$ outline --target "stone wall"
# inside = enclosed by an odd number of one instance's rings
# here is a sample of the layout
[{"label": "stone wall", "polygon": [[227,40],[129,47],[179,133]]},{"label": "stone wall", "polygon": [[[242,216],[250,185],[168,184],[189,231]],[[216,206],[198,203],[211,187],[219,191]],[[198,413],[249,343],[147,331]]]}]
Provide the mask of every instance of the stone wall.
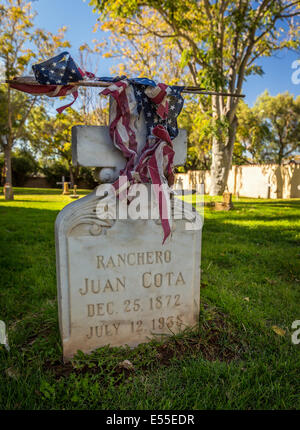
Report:
[{"label": "stone wall", "polygon": [[[292,164],[280,166],[275,164],[268,165],[254,165],[232,166],[229,174],[228,183],[228,190],[234,194],[245,197],[262,198],[300,198],[300,164]],[[190,188],[194,185],[203,183],[205,194],[209,194],[210,184],[210,171],[189,171],[188,173],[175,175],[175,182],[184,189]]]}]

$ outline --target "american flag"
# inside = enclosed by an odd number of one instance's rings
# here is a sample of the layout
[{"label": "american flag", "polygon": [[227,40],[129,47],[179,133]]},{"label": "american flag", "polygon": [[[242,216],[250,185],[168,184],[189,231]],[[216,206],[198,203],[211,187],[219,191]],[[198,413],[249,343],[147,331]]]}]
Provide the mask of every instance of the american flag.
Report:
[{"label": "american flag", "polygon": [[[183,106],[183,99],[181,95],[182,87],[171,87],[164,84],[158,84],[145,78],[128,79],[124,76],[120,78],[100,78],[113,83],[107,88],[100,92],[112,97],[109,125],[110,129],[110,135],[115,146],[120,149],[127,161],[125,168],[119,175],[127,177],[126,186],[136,183],[151,183],[159,187],[154,187],[159,207],[160,216],[164,233],[163,244],[171,232],[170,219],[166,216],[167,201],[170,191],[169,187],[174,183],[173,166],[174,153],[172,141],[178,134],[177,118]],[[137,118],[143,110],[147,130],[145,142],[138,142],[137,138],[140,134],[136,128]],[[117,191],[124,190],[124,184],[117,180],[114,185]]]},{"label": "american flag", "polygon": [[[167,194],[171,192],[169,186],[174,183],[173,166],[174,151],[172,141],[178,134],[177,118],[182,109],[184,103],[181,93],[184,87],[167,85],[162,83],[156,84],[153,80],[146,78],[139,78],[129,79],[125,76],[117,77],[96,77],[91,73],[82,71],[67,52],[64,52],[44,62],[33,66],[35,77],[40,85],[33,85],[15,82],[10,84],[13,88],[32,94],[58,97],[72,94],[74,98],[72,102],[57,109],[59,113],[74,103],[78,96],[78,90],[76,86],[68,84],[86,78],[112,83],[102,91],[102,95],[110,95],[112,100],[110,112],[110,133],[113,143],[123,154],[127,161],[125,168],[120,172],[123,177],[127,178],[125,187],[135,183],[151,183],[160,187],[155,188],[164,235],[163,243],[171,233],[170,220],[164,216],[164,211],[167,206]],[[142,138],[135,124],[143,111],[147,133],[144,141],[137,141]],[[118,180],[114,185],[120,197],[123,195],[124,183]]]},{"label": "american flag", "polygon": [[40,84],[47,85],[66,85],[71,82],[76,82],[82,79],[82,74],[72,58],[68,52],[64,52],[56,56],[41,63],[32,66],[33,71],[36,79]]},{"label": "american flag", "polygon": [[[183,108],[184,100],[181,94],[184,87],[180,86],[168,86],[165,84],[156,84],[153,80],[146,78],[137,78],[127,79],[128,78],[124,76],[112,78],[113,77],[106,77],[96,78],[105,82],[117,82],[121,80],[125,80],[132,84],[137,104],[138,114],[143,110],[144,112],[147,129],[147,134],[150,135],[153,128],[159,124],[163,125],[167,130],[172,140],[178,135],[177,118]],[[167,112],[165,117],[162,110],[166,103],[168,104]]]},{"label": "american flag", "polygon": [[27,84],[13,83],[10,84],[12,88],[31,94],[40,95],[46,95],[50,97],[56,97],[65,96],[71,94],[73,95],[73,101],[70,103],[57,109],[59,113],[74,103],[78,96],[78,90],[76,86],[70,85],[67,83],[76,82],[91,74],[84,73],[76,64],[68,52],[62,52],[62,53],[41,63],[32,66],[35,78],[40,85],[39,86]]}]

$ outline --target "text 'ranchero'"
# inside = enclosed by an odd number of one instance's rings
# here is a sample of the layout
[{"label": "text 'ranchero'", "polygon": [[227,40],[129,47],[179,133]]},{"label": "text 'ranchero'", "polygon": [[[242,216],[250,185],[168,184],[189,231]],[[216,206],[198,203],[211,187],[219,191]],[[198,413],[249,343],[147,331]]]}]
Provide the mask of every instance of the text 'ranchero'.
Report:
[{"label": "text 'ranchero'", "polygon": [[106,257],[102,255],[97,256],[97,269],[113,269],[119,267],[129,266],[155,264],[163,264],[171,262],[171,250],[166,250],[164,251],[155,251],[135,252],[120,254],[113,256]]}]

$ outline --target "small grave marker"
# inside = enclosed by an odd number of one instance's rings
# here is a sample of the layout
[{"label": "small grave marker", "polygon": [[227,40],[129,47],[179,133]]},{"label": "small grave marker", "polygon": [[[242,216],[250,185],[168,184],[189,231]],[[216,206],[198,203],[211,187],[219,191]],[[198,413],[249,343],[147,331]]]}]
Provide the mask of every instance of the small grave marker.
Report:
[{"label": "small grave marker", "polygon": [[215,210],[219,211],[223,210],[228,211],[233,209],[232,198],[232,193],[225,191],[223,194],[223,200],[220,202],[215,202]]},{"label": "small grave marker", "polygon": [[70,195],[70,198],[75,199],[79,198],[79,195],[77,193],[77,185],[74,185],[73,190],[73,194]]},{"label": "small grave marker", "polygon": [[57,185],[62,185],[62,194],[64,195],[68,195],[70,194],[69,189],[69,184],[71,184],[71,182],[67,182],[66,183],[65,178],[66,177],[62,176],[62,181],[60,182],[56,182]]}]

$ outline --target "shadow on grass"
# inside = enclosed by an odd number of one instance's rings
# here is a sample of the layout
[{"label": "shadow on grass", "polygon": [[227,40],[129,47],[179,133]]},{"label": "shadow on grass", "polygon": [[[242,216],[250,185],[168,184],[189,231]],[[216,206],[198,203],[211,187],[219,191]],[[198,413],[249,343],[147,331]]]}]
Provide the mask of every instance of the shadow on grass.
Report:
[{"label": "shadow on grass", "polygon": [[[279,226],[273,218],[271,225],[238,223],[249,219],[249,211],[237,213],[210,213],[204,225],[202,262],[201,305],[199,332],[171,338],[163,344],[142,344],[133,349],[103,347],[88,356],[79,353],[70,365],[63,365],[57,318],[54,231],[54,223],[58,210],[6,206],[1,215],[0,234],[0,301],[1,319],[7,321],[11,354],[0,351],[0,397],[5,400],[5,408],[40,409],[93,408],[138,409],[223,408],[232,406],[242,409],[265,408],[296,408],[296,384],[299,379],[295,348],[286,337],[275,335],[269,326],[281,323],[284,328],[298,315],[299,289],[295,288],[295,274],[299,268],[297,252],[290,242],[295,242],[295,231],[291,231],[288,218],[285,226]],[[134,370],[127,370],[122,364],[126,358],[133,364]],[[266,214],[257,212],[251,221]],[[287,216],[296,216],[289,208]],[[228,403],[230,394],[234,403]],[[234,223],[227,222],[234,217]],[[203,393],[207,386],[207,396]],[[131,395],[137,392],[136,399]]]},{"label": "shadow on grass", "polygon": [[259,200],[255,199],[252,201],[234,200],[234,204],[240,206],[247,206],[245,207],[251,206],[255,207],[256,206],[263,206],[263,205],[267,206],[271,208],[278,207],[283,206],[281,207],[294,208],[300,207],[300,199],[279,200],[279,201],[275,200],[263,201],[257,201]]},{"label": "shadow on grass", "polygon": [[[15,202],[30,203],[28,202],[35,203],[40,203],[45,204],[49,203],[46,199],[44,200],[36,200],[36,198],[33,202],[33,200],[29,198],[27,199],[19,199],[15,200]],[[75,200],[70,197],[69,198],[69,202],[65,202],[65,200],[60,200],[63,202],[67,203],[66,204],[70,203],[74,201]],[[11,204],[11,201],[7,201],[3,200],[5,201],[1,201],[1,204],[5,204],[7,203],[8,205]],[[83,193],[80,196],[80,198],[85,196],[87,194]],[[54,201],[57,203],[61,202],[58,200]],[[61,196],[65,198],[69,196]],[[45,209],[40,209],[43,210]]]},{"label": "shadow on grass", "polygon": [[54,225],[58,210],[52,210],[25,208],[5,206],[1,211],[0,238],[0,299],[1,319],[15,320],[39,308],[39,304],[46,299],[55,298],[56,292],[55,261],[54,230]]},{"label": "shadow on grass", "polygon": [[[56,295],[55,286],[55,258],[54,223],[59,210],[7,207],[1,211],[0,240],[0,249],[5,252],[0,252],[1,286],[0,302],[9,294],[11,308],[6,306],[8,316],[17,318],[27,310],[33,310],[41,296],[40,290],[44,291],[47,297],[54,299]],[[290,226],[276,226],[276,219],[272,219],[274,225],[239,225],[237,221],[270,220],[267,216],[256,214],[251,219],[246,212],[234,219],[234,223],[226,222],[231,217],[230,213],[223,214],[221,219],[218,215],[205,219],[203,234],[203,244],[202,267],[206,266],[207,261],[212,261],[221,270],[230,270],[233,276],[240,277],[243,271],[248,274],[248,283],[256,282],[259,271],[265,271],[270,278],[292,272],[299,273],[299,262],[295,249],[300,244]],[[287,215],[281,219],[295,220],[297,215]],[[45,279],[50,279],[48,287],[45,283]]]}]

